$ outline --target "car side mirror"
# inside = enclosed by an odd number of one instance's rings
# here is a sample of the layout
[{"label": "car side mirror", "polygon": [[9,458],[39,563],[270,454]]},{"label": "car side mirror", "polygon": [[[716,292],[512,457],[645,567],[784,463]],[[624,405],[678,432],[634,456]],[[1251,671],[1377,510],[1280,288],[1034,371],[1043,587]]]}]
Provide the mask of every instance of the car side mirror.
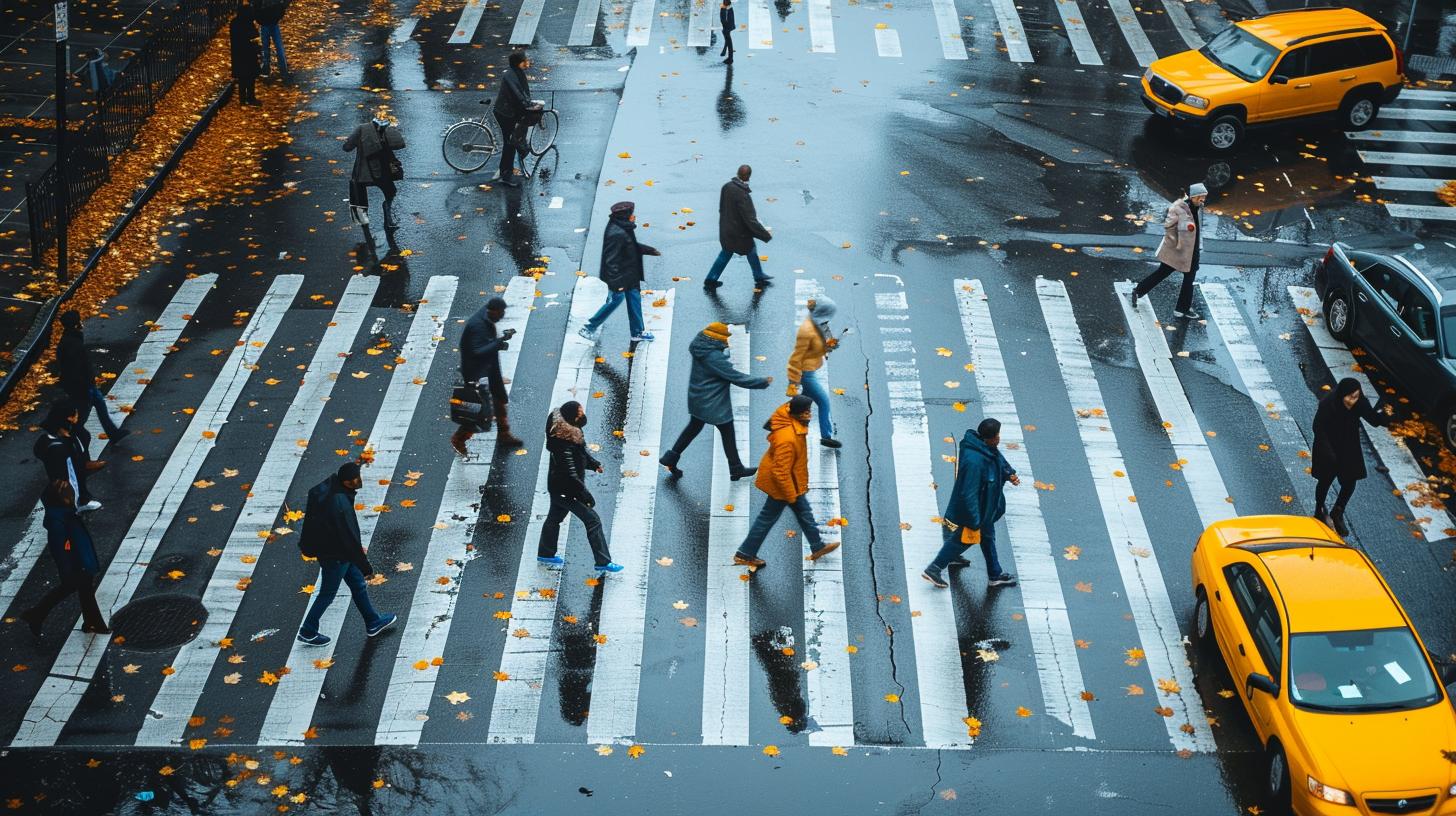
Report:
[{"label": "car side mirror", "polygon": [[1283,85],[1288,84],[1290,78],[1284,75],[1276,74],[1270,77],[1269,83],[1273,85]]},{"label": "car side mirror", "polygon": [[1434,340],[1426,339],[1416,341],[1417,347],[1428,353],[1435,353],[1436,345]]},{"label": "car side mirror", "polygon": [[1448,687],[1456,683],[1456,663],[1444,663],[1439,665],[1439,675],[1443,686]]},{"label": "car side mirror", "polygon": [[1247,678],[1246,683],[1247,687],[1251,690],[1259,690],[1273,697],[1277,696],[1279,692],[1278,684],[1269,676],[1261,673],[1250,673]]}]

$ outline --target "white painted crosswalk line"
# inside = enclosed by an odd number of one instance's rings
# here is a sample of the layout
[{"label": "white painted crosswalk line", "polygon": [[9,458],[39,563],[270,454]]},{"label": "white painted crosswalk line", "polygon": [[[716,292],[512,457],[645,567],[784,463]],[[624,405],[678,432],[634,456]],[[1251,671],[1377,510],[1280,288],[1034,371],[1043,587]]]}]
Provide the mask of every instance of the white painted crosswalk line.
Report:
[{"label": "white painted crosswalk line", "polygon": [[[377,723],[375,744],[418,745],[426,721],[440,668],[431,662],[422,671],[414,665],[423,656],[443,656],[455,617],[454,612],[466,565],[472,557],[470,548],[484,501],[481,492],[489,479],[499,426],[493,424],[490,430],[475,436],[467,443],[468,457],[453,457],[434,524],[402,632],[381,714]],[[508,307],[497,327],[502,333],[514,329],[518,335],[500,355],[500,368],[509,393],[521,351],[533,337],[525,333],[535,294],[536,280],[519,276],[512,278],[502,296]]]},{"label": "white painted crosswalk line", "polygon": [[1178,378],[1164,332],[1149,300],[1144,298],[1140,307],[1134,310],[1130,304],[1131,281],[1119,281],[1115,286],[1119,303],[1134,340],[1134,350],[1140,368],[1171,443],[1201,522],[1204,526],[1235,516],[1234,506],[1197,419]]},{"label": "white painted crosswalk line", "polygon": [[1390,215],[1400,218],[1448,221],[1456,220],[1456,208],[1448,205],[1416,205],[1387,203],[1385,206]]},{"label": "white painted crosswalk line", "polygon": [[1266,431],[1303,507],[1312,508],[1313,484],[1303,475],[1310,462],[1308,455],[1309,445],[1293,415],[1289,410],[1264,363],[1245,321],[1227,288],[1222,283],[1201,283],[1200,287],[1211,318],[1251,401],[1255,404]]},{"label": "white painted crosswalk line", "polygon": [[[129,411],[140,398],[191,318],[216,281],[216,274],[209,273],[183,282],[138,348],[135,357],[119,370],[117,378],[106,396],[106,402],[115,404],[118,411]],[[0,560],[0,612],[7,612],[31,571],[40,560],[46,546],[43,506],[37,501],[31,512],[24,535]],[[93,459],[100,459],[110,441],[99,438],[102,431],[97,412],[93,410],[86,427],[93,437],[90,452]]]},{"label": "white painted crosswalk line", "polygon": [[171,664],[174,673],[164,676],[136,738],[136,745],[159,746],[179,744],[193,712],[206,687],[211,669],[229,653],[216,646],[227,636],[246,594],[240,587],[249,583],[305,452],[295,441],[311,439],[319,418],[378,289],[379,277],[353,276],[338,301],[334,315],[318,345],[298,391],[275,432],[261,468],[245,496],[244,504],[209,578],[202,601],[209,614],[194,640],[180,650]]},{"label": "white painted crosswalk line", "polygon": [[1402,101],[1413,100],[1448,102],[1456,103],[1456,91],[1449,91],[1430,89],[1422,89],[1406,87],[1400,91],[1398,99]]},{"label": "white painted crosswalk line", "polygon": [[932,4],[940,41],[944,58],[954,60],[966,60],[968,56],[961,32],[961,25],[954,0],[932,0]]},{"label": "white painted crosswalk line", "polygon": [[600,11],[600,0],[579,0],[573,19],[571,31],[568,38],[568,46],[591,46],[594,40],[597,22]]},{"label": "white painted crosswalk line", "polygon": [[[811,562],[803,559],[805,623],[805,650],[808,660],[818,665],[807,672],[808,719],[814,727],[808,734],[810,744],[817,746],[849,746],[855,742],[852,679],[846,646],[850,643],[845,606],[843,570],[843,549]],[[841,517],[838,454],[810,440],[809,446],[809,500],[825,544],[841,542],[843,527],[825,525],[827,520]],[[796,280],[796,314],[799,323],[807,316],[807,300],[822,293],[816,281],[801,278]],[[821,383],[829,389],[829,364],[827,359],[817,373]]]},{"label": "white painted crosswalk line", "polygon": [[1397,108],[1388,106],[1380,109],[1378,120],[1391,119],[1407,121],[1448,122],[1456,121],[1456,111],[1421,108]]},{"label": "white painted crosswalk line", "polygon": [[[497,683],[489,722],[488,743],[534,743],[548,658],[552,652],[552,635],[557,613],[561,571],[540,566],[536,560],[539,540],[551,504],[547,483],[550,456],[543,450],[536,480],[533,502],[519,559],[510,612],[515,626],[529,632],[525,638],[507,637],[498,671],[510,678]],[[550,404],[553,409],[570,400],[589,405],[595,360],[595,345],[577,334],[596,310],[607,289],[597,278],[579,278],[575,286]],[[568,516],[561,534],[558,555],[571,559],[566,544],[572,516]],[[647,470],[655,473],[655,460]]]},{"label": "white painted crosswalk line", "polygon": [[[452,276],[431,276],[399,354],[405,361],[395,367],[368,441],[374,452],[374,462],[364,467],[363,482],[355,501],[365,507],[358,519],[361,542],[367,551],[381,514],[376,508],[383,505],[398,461],[437,348],[443,338],[444,326],[456,293],[458,279]],[[328,670],[298,670],[279,677],[257,743],[267,745],[303,744],[305,732],[311,727],[316,705]],[[345,598],[339,598],[324,612],[318,631],[333,640],[325,647],[306,646],[293,639],[287,666],[295,667],[307,666],[315,660],[332,660],[342,626],[353,605]]]},{"label": "white painted crosswalk line", "polygon": [[523,0],[521,7],[517,15],[509,41],[510,45],[529,46],[534,41],[536,33],[544,7],[544,0]]},{"label": "white painted crosswalk line", "polygon": [[768,0],[747,0],[748,7],[749,47],[755,49],[765,49],[773,47],[772,14],[768,4]]},{"label": "white painted crosswalk line", "polygon": [[1025,30],[1013,0],[990,0],[997,19],[1003,43],[1011,60],[1020,63],[1032,63],[1034,59],[1030,50]]},{"label": "white painted crosswalk line", "polygon": [[1022,487],[1006,489],[1005,524],[1016,568],[1046,713],[1071,727],[1074,735],[1087,740],[1096,739],[1090,710],[1082,695],[1086,688],[1049,536],[1037,489],[1026,489],[1035,481],[1022,432],[1022,426],[1003,357],[978,280],[956,280],[956,298],[964,335],[972,354],[974,374],[984,416],[1002,421],[1001,451],[1021,478]]},{"label": "white painted crosswalk line", "polygon": [[1435,193],[1450,181],[1446,179],[1372,176],[1371,179],[1378,189],[1414,192],[1426,192]]},{"label": "white painted crosswalk line", "polygon": [[487,0],[467,0],[462,12],[461,17],[448,40],[449,44],[467,44],[471,42],[485,10]]},{"label": "white painted crosswalk line", "polygon": [[1128,44],[1140,66],[1148,66],[1158,58],[1156,52],[1138,20],[1133,8],[1129,0],[1107,0],[1107,1]]},{"label": "white painted crosswalk line", "polygon": [[640,47],[648,45],[650,41],[652,27],[655,16],[655,0],[634,0],[629,16],[626,43],[627,47]]},{"label": "white painted crosswalk line", "polygon": [[831,0],[806,0],[808,8],[811,45],[811,53],[834,53],[836,48],[832,14],[831,9]]},{"label": "white painted crosswalk line", "polygon": [[1392,130],[1371,129],[1371,130],[1346,132],[1345,136],[1352,141],[1380,141],[1422,144],[1456,144],[1456,132],[1426,131]]},{"label": "white painted crosswalk line", "polygon": [[[1383,429],[1366,428],[1367,434],[1381,461],[1388,470],[1388,476],[1398,490],[1410,513],[1409,518],[1415,522],[1427,540],[1436,540],[1447,537],[1442,530],[1450,523],[1446,511],[1424,506],[1424,494],[1430,491],[1430,484],[1415,457],[1401,438]],[[1334,381],[1353,376],[1359,383],[1365,395],[1373,401],[1382,392],[1373,386],[1368,377],[1360,368],[1347,346],[1330,335],[1325,326],[1321,305],[1314,289],[1290,285],[1288,291]]]},{"label": "white painted crosswalk line", "polygon": [[[1038,296],[1068,398],[1076,413],[1076,422],[1123,587],[1150,673],[1159,691],[1158,700],[1175,711],[1172,717],[1160,717],[1175,750],[1210,752],[1216,747],[1189,667],[1176,616],[1158,562],[1158,556],[1133,493],[1124,459],[1110,420],[1064,285],[1059,281],[1037,279]],[[984,301],[972,300],[979,307],[972,322],[989,335],[991,314]],[[1182,558],[1182,548],[1170,548],[1166,555]],[[1177,691],[1171,693],[1165,681],[1176,683]],[[979,291],[979,281],[971,281],[974,291]]]},{"label": "white painted crosswalk line", "polygon": [[[733,556],[749,530],[750,479],[731,481],[727,458],[713,437],[713,428],[705,429],[714,450],[709,523],[706,596],[704,620],[705,646],[702,715],[703,744],[713,745],[749,745],[749,598],[745,567],[734,565]],[[749,390],[737,387],[730,389],[735,435],[741,451],[749,436]],[[748,373],[751,363],[749,336],[743,325],[731,325],[730,358],[735,368]],[[743,456],[743,461],[752,462],[751,457]]]},{"label": "white painted crosswalk line", "polygon": [[[278,275],[268,289],[203,401],[199,404],[157,480],[138,511],[109,565],[96,593],[98,604],[108,619],[132,598],[158,545],[177,514],[200,467],[213,447],[255,366],[292,303],[304,278],[300,275]],[[33,698],[12,746],[52,746],[88,687],[108,647],[109,637],[82,633],[77,625],[70,633],[39,692]]]},{"label": "white painted crosswalk line", "polygon": [[1054,0],[1063,23],[1064,29],[1080,63],[1086,65],[1103,65],[1103,61],[1095,46],[1081,10],[1076,0]]},{"label": "white painted crosswalk line", "polygon": [[662,296],[663,306],[643,307],[658,323],[655,341],[638,345],[632,363],[624,433],[622,478],[610,529],[614,561],[625,567],[621,574],[605,576],[598,627],[607,640],[597,646],[586,739],[591,743],[628,742],[636,733],[651,548],[657,484],[659,450],[663,416],[672,324],[674,291],[668,290]]},{"label": "white painted crosswalk line", "polygon": [[1205,43],[1193,23],[1183,0],[1162,0],[1167,15],[1189,49],[1197,49],[1202,47]]},{"label": "white painted crosswalk line", "polygon": [[716,5],[706,0],[690,0],[690,13],[687,40],[688,47],[709,47],[712,41],[711,33],[714,26]]},{"label": "white painted crosswalk line", "polygon": [[885,58],[902,58],[902,50],[897,30],[876,28],[874,32],[878,56]]},{"label": "white painted crosswalk line", "polygon": [[1380,164],[1396,166],[1430,167],[1451,168],[1456,167],[1456,155],[1381,151],[1373,151],[1357,150],[1357,154],[1362,162],[1369,164]]}]

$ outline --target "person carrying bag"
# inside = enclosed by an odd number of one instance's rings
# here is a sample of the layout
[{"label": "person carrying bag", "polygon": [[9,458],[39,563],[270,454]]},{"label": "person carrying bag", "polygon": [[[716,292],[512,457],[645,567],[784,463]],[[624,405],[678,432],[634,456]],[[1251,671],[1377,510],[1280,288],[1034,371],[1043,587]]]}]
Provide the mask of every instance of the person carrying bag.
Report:
[{"label": "person carrying bag", "polygon": [[385,230],[395,230],[398,225],[392,213],[392,204],[396,194],[395,182],[404,179],[403,167],[394,151],[405,149],[406,144],[402,134],[392,122],[386,109],[380,107],[371,121],[358,125],[344,143],[342,148],[347,152],[355,152],[355,158],[349,185],[349,199],[352,221],[365,227],[369,226],[367,187],[378,187],[384,194],[383,210]]}]

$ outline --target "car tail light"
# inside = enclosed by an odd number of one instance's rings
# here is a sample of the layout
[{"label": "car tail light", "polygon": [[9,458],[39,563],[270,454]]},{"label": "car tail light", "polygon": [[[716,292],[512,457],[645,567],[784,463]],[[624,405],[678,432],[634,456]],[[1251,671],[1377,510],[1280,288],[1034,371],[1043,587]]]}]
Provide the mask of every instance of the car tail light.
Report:
[{"label": "car tail light", "polygon": [[1397,74],[1403,76],[1405,73],[1405,58],[1400,46],[1392,43],[1397,64]]},{"label": "car tail light", "polygon": [[1322,262],[1322,267],[1327,267],[1328,265],[1334,257],[1335,251],[1333,243],[1328,250]]}]

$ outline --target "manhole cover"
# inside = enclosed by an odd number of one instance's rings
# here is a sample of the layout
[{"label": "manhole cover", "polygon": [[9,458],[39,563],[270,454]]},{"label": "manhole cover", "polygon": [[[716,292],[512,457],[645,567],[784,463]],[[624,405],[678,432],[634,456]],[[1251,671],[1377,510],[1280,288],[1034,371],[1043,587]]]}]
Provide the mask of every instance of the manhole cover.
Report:
[{"label": "manhole cover", "polygon": [[162,594],[143,598],[128,604],[114,614],[110,623],[114,633],[114,639],[119,639],[123,649],[153,651],[175,648],[195,639],[206,619],[207,612],[200,600],[192,596],[177,594]]}]

